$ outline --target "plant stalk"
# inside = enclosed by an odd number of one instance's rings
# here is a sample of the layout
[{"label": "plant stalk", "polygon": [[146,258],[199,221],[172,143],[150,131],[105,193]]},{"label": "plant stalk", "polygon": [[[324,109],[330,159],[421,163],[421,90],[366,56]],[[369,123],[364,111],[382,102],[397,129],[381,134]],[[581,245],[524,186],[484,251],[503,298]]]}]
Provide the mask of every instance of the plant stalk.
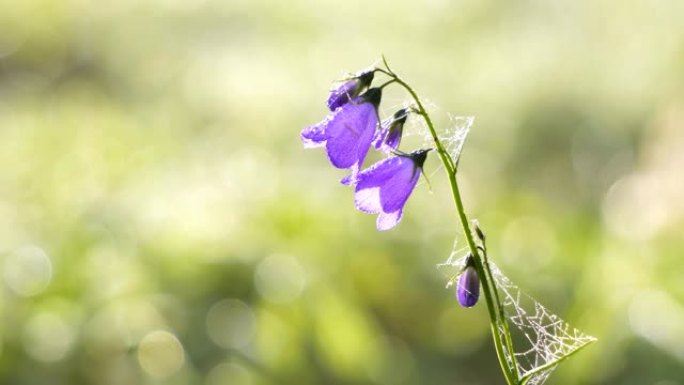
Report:
[{"label": "plant stalk", "polygon": [[[475,260],[475,268],[481,281],[490,318],[490,326],[498,360],[505,378],[508,385],[518,385],[520,380],[509,330],[502,308],[495,282],[488,265],[484,260],[474,240],[464,208],[456,176],[457,169],[453,160],[442,144],[431,120],[420,99],[412,88],[390,69],[384,57],[383,61],[387,70],[380,70],[392,78],[410,94],[416,105],[419,114],[423,117],[432,137],[435,146],[448,177],[455,206],[469,249]],[[512,360],[508,362],[504,349],[504,344]],[[499,328],[499,322],[503,326],[502,333]]]}]

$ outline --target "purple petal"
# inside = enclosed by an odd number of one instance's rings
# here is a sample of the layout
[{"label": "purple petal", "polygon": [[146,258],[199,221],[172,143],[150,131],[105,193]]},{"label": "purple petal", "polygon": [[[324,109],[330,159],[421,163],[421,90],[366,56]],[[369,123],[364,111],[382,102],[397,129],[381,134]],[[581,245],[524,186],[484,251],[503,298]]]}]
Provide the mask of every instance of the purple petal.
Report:
[{"label": "purple petal", "polygon": [[386,136],[387,136],[389,129],[388,124],[387,122],[383,122],[380,130],[378,130],[373,140],[373,144],[374,148],[379,150],[382,146]]},{"label": "purple petal", "polygon": [[358,210],[370,214],[376,214],[381,212],[382,208],[380,203],[379,192],[379,187],[374,187],[361,190],[356,192],[354,196],[355,206]]},{"label": "purple petal", "polygon": [[355,206],[360,211],[373,214],[379,213],[376,224],[379,230],[387,230],[393,227],[400,221],[403,211],[403,207],[415,186],[420,176],[420,167],[411,156],[395,156],[383,160],[358,174],[355,192]]},{"label": "purple petal", "polygon": [[359,84],[359,79],[353,79],[340,84],[336,89],[331,90],[329,97],[327,101],[327,105],[332,112],[339,107],[349,102],[350,99],[354,97],[358,94]]},{"label": "purple petal", "polygon": [[356,183],[356,179],[357,175],[354,171],[350,175],[346,176],[340,180],[340,183],[344,185],[348,186],[352,185]]},{"label": "purple petal", "polygon": [[459,278],[456,291],[459,303],[464,307],[472,307],[477,303],[479,296],[479,291],[480,281],[476,270],[473,265],[468,265]]},{"label": "purple petal", "polygon": [[399,171],[410,159],[402,156],[393,156],[379,161],[358,174],[358,181],[357,190],[373,187],[377,187],[382,185]]},{"label": "purple petal", "polygon": [[378,216],[376,222],[376,226],[378,230],[383,231],[388,230],[396,226],[401,219],[403,214],[403,209],[400,209],[391,213],[387,213],[381,212]]},{"label": "purple petal", "polygon": [[357,179],[357,184],[355,190],[355,204],[357,209],[363,212],[370,213],[378,213],[382,211],[382,205],[380,199],[380,194],[381,187],[401,169],[405,158],[395,156],[383,160],[376,163],[372,166],[358,174]]},{"label": "purple petal", "polygon": [[340,183],[344,185],[349,186],[353,185],[357,183],[357,178],[360,165],[358,164],[354,164],[350,169],[351,173],[340,180]]},{"label": "purple petal", "polygon": [[397,149],[400,143],[403,131],[403,127],[407,119],[409,112],[406,108],[404,108],[394,113],[392,118],[386,120],[382,123],[382,127],[378,135],[374,139],[374,145],[376,149],[380,149],[386,153],[390,153]]},{"label": "purple petal", "polygon": [[371,103],[348,103],[339,108],[332,113],[332,117],[327,123],[324,128],[327,139],[326,144],[326,150],[329,158],[333,165],[338,168],[350,168],[354,166],[361,167],[369,148],[375,132],[377,124],[377,116],[375,108]]},{"label": "purple petal", "polygon": [[304,128],[301,133],[300,136],[305,148],[311,148],[320,147],[324,146],[327,139],[325,132],[325,127],[328,123],[329,118],[326,118],[323,122]]},{"label": "purple petal", "polygon": [[375,70],[366,70],[357,74],[354,78],[340,84],[335,89],[331,90],[327,103],[330,110],[333,111],[355,99],[366,87],[369,87],[373,80]]},{"label": "purple petal", "polygon": [[395,173],[392,177],[386,181],[380,192],[380,201],[382,206],[383,212],[393,212],[402,208],[413,190],[420,176],[420,171],[412,159],[404,157],[399,157],[406,160],[402,162],[400,170]]},{"label": "purple petal", "polygon": [[387,151],[396,150],[400,143],[402,136],[403,128],[403,124],[397,123],[392,126],[389,130],[389,132],[385,141],[385,150]]}]

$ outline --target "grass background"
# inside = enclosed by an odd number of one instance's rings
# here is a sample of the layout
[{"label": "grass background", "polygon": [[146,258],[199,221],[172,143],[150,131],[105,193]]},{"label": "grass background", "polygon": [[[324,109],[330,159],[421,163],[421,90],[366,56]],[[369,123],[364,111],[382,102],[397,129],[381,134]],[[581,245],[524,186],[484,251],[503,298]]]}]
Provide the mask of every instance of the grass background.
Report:
[{"label": "grass background", "polygon": [[[355,212],[350,190],[336,183],[345,173],[330,166],[322,151],[302,150],[298,131],[326,116],[325,101],[331,81],[375,62],[383,52],[392,66],[435,106],[433,116],[439,128],[448,127],[448,113],[477,117],[460,163],[465,205],[487,233],[491,256],[520,287],[599,342],[562,365],[547,384],[631,384],[675,385],[684,383],[684,237],[684,71],[684,4],[680,1],[423,1],[143,1],[3,1],[0,22],[0,382],[6,384],[502,384],[490,339],[485,306],[461,310],[436,264],[445,260],[460,229],[436,156],[425,163],[433,188],[421,183],[409,201],[401,224],[391,232],[376,233],[373,216]],[[387,115],[405,99],[396,88],[385,93],[382,110]],[[408,138],[405,149],[421,144]]]}]

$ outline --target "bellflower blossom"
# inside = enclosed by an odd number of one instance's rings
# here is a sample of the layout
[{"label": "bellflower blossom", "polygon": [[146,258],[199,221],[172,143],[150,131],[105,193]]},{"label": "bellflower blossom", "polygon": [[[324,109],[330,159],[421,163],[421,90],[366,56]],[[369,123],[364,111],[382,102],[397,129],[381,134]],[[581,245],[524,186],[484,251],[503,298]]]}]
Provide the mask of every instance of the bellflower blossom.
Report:
[{"label": "bellflower blossom", "polygon": [[[506,314],[505,306],[514,306],[517,311],[524,311],[516,301],[502,302],[499,296],[500,289],[510,296],[509,289],[520,295],[517,287],[499,286],[488,261],[486,239],[478,224],[471,225],[466,215],[457,180],[460,146],[455,151],[451,148],[454,143],[462,145],[467,129],[457,132],[458,139],[449,134],[447,139],[440,137],[420,98],[412,87],[392,71],[383,56],[383,66],[364,70],[338,84],[331,90],[326,103],[330,111],[323,121],[302,130],[300,135],[305,148],[324,147],[332,165],[352,172],[340,182],[354,187],[354,203],[357,210],[376,215],[376,228],[382,231],[395,227],[401,221],[404,207],[420,178],[429,149],[422,149],[411,152],[400,151],[399,148],[408,114],[413,112],[424,120],[427,131],[426,139],[433,142],[447,176],[458,215],[469,249],[464,266],[452,260],[453,250],[446,264],[453,266],[463,266],[459,273],[450,280],[450,284],[456,281],[455,296],[459,304],[466,308],[476,306],[481,290],[489,312],[491,329],[498,359],[507,384],[541,383],[561,360],[573,354],[594,339],[580,334],[575,329],[572,335],[567,334],[567,325],[552,318],[554,330],[548,331],[546,326],[537,323],[548,316],[529,318]],[[412,100],[380,124],[378,112],[383,88],[390,85],[400,86],[409,94]],[[516,350],[511,337],[509,319],[527,336],[526,328],[531,328],[537,335],[537,340],[527,339],[534,347]],[[371,146],[387,157],[362,170],[362,166]],[[387,81],[378,86],[370,88],[376,73]],[[517,357],[524,357],[527,363],[534,361],[534,367],[524,366]],[[562,347],[557,346],[557,336],[563,341]],[[557,335],[555,329],[561,330]]]},{"label": "bellflower blossom", "polygon": [[334,167],[344,169],[351,169],[352,175],[346,181],[353,181],[357,172],[361,167],[373,140],[378,124],[378,115],[377,110],[383,91],[379,88],[371,88],[360,96],[336,109],[327,116],[325,120],[315,125],[305,128],[301,133],[301,138],[306,148],[326,146],[327,155]]},{"label": "bellflower blossom", "polygon": [[394,113],[393,117],[382,123],[381,128],[374,140],[373,144],[376,149],[380,149],[387,153],[391,152],[397,149],[401,140],[403,131],[403,127],[406,121],[409,111],[407,108],[403,108]]},{"label": "bellflower blossom", "polygon": [[459,278],[456,290],[456,295],[459,302],[462,306],[467,308],[472,307],[476,304],[479,298],[479,294],[480,280],[474,265],[474,261],[472,255],[469,255],[466,262],[466,267]]},{"label": "bellflower blossom", "polygon": [[332,111],[354,99],[366,88],[370,85],[374,77],[374,70],[362,72],[357,76],[340,84],[335,88],[331,90],[327,103],[328,108]]},{"label": "bellflower blossom", "polygon": [[379,214],[376,221],[377,230],[387,230],[392,228],[401,220],[405,203],[413,190],[420,176],[427,155],[428,150],[419,150],[409,154],[401,154],[381,160],[358,174],[354,197],[356,209],[371,214]]}]

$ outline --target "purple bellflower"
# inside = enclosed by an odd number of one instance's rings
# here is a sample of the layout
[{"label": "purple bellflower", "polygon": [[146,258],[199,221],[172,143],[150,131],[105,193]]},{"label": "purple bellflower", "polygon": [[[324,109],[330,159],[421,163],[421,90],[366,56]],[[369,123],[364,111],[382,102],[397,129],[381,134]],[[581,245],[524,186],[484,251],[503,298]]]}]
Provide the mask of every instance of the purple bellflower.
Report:
[{"label": "purple bellflower", "polygon": [[362,72],[358,75],[351,79],[339,84],[337,87],[331,90],[327,103],[328,108],[332,111],[353,100],[366,88],[370,85],[374,77],[374,70]]},{"label": "purple bellflower", "polygon": [[474,259],[470,254],[466,262],[466,267],[459,278],[456,290],[456,295],[459,302],[462,306],[467,308],[472,307],[476,304],[479,298],[480,280],[474,265]]},{"label": "purple bellflower", "polygon": [[397,149],[400,143],[403,131],[403,127],[406,121],[409,110],[405,108],[403,108],[394,113],[393,117],[382,123],[382,127],[376,136],[373,144],[376,149],[382,149],[383,152],[389,153]]},{"label": "purple bellflower", "polygon": [[377,230],[387,230],[392,228],[401,220],[404,206],[419,178],[428,152],[429,150],[419,150],[409,154],[401,154],[381,160],[358,174],[354,197],[356,209],[369,214],[379,214],[376,223]]},{"label": "purple bellflower", "polygon": [[336,109],[327,116],[325,120],[315,125],[305,128],[301,133],[301,138],[306,148],[325,146],[328,157],[333,165],[338,168],[352,170],[352,174],[345,179],[347,184],[354,181],[358,171],[361,167],[369,149],[376,132],[378,124],[378,115],[377,110],[383,91],[379,88],[371,88],[360,96]]}]

